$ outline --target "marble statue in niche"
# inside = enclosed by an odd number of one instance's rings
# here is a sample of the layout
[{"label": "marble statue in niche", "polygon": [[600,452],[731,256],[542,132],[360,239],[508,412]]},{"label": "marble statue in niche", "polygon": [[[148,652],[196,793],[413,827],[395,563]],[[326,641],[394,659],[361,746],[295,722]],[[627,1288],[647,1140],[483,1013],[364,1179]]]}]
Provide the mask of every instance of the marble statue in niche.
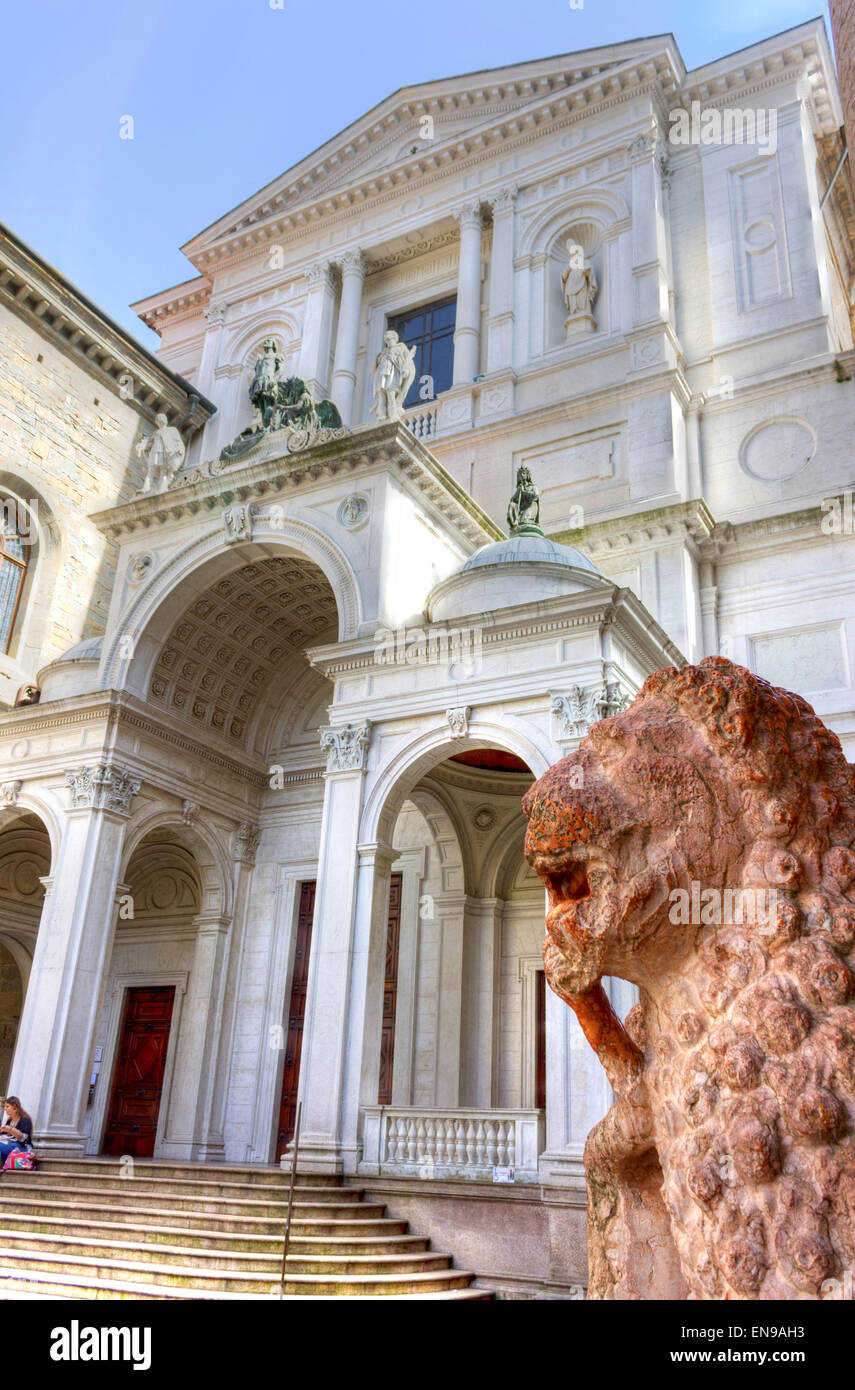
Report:
[{"label": "marble statue in niche", "polygon": [[565,322],[565,335],[569,338],[595,330],[597,325],[592,310],[598,291],[595,273],[592,265],[586,265],[584,251],[580,244],[570,238],[566,242],[568,262],[561,274],[561,285],[568,316]]}]

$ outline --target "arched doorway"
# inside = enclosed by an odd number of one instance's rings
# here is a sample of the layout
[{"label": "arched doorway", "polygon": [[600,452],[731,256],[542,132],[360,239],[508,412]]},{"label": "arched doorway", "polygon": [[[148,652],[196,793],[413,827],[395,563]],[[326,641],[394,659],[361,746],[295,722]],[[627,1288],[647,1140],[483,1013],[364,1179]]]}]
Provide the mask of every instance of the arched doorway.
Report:
[{"label": "arched doorway", "polygon": [[45,897],[45,892],[51,869],[51,845],[47,829],[38,816],[27,810],[15,810],[0,823],[0,1095],[6,1095],[13,1068],[13,1059]]},{"label": "arched doorway", "polygon": [[160,825],[148,830],[131,846],[118,903],[118,917],[97,1033],[88,1123],[88,1152],[153,1157],[193,1158],[208,1143],[211,1115],[203,1104],[206,1079],[215,1068],[222,987],[230,924],[222,866],[196,830],[184,825]]},{"label": "arched doorway", "polygon": [[[523,859],[525,824],[520,803],[534,776],[520,755],[495,746],[468,747],[448,743],[389,797],[397,807],[392,834],[391,887],[396,873],[403,875],[400,922],[390,913],[387,928],[386,970],[394,953],[388,948],[393,930],[399,935],[392,1094],[364,1107],[364,1166],[392,1174],[486,1179],[496,1167],[535,1182],[544,1133],[546,1095],[545,1000],[540,955],[544,910],[543,891]],[[380,1030],[380,1079],[387,1034]]]},{"label": "arched doorway", "polygon": [[[109,644],[103,661],[164,725],[169,763],[184,779],[187,814],[196,829],[216,829],[230,858],[237,915],[229,935],[222,997],[216,1022],[221,1040],[216,1105],[230,1116],[222,1140],[228,1161],[269,1161],[287,1140],[299,1080],[301,1011],[290,1007],[304,998],[308,947],[301,901],[316,875],[323,800],[319,726],[327,722],[333,687],[307,661],[306,651],[354,634],[361,606],[355,581],[332,543],[304,523],[286,516],[280,503],[253,510],[253,540],[223,546],[222,535],[197,542],[172,564],[170,587],[155,574],[147,592],[136,600],[125,626],[133,638],[131,658],[123,664],[118,643]],[[170,1113],[174,1112],[183,1066],[183,1045],[179,1045]],[[157,1153],[172,1153],[168,1121],[157,1140]],[[196,753],[201,742],[210,756],[206,764]],[[98,1145],[99,1126],[92,1122],[92,1144]],[[109,1092],[113,1082],[96,1083]]]}]

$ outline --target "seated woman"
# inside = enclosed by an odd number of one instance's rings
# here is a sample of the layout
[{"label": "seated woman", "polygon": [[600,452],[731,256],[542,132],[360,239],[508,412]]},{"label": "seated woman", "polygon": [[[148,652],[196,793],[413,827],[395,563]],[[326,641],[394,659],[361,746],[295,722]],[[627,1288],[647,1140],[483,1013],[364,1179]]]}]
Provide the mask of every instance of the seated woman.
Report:
[{"label": "seated woman", "polygon": [[0,1168],[8,1155],[16,1150],[23,1149],[29,1151],[32,1147],[32,1119],[22,1108],[19,1098],[11,1096],[6,1098],[5,1106],[6,1114],[6,1122],[0,1128]]}]

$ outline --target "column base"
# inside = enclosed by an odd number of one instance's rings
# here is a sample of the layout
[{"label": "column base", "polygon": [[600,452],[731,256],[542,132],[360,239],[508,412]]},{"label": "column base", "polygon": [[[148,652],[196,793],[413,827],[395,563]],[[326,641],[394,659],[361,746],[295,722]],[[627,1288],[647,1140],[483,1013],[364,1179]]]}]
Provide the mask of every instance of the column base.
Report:
[{"label": "column base", "polygon": [[205,1143],[194,1145],[192,1149],[192,1162],[226,1163],[225,1145],[223,1141],[210,1141]]},{"label": "column base", "polygon": [[86,1154],[87,1136],[77,1135],[46,1134],[37,1132],[34,1144],[36,1155],[46,1157],[85,1158]]},{"label": "column base", "polygon": [[538,1161],[538,1178],[542,1186],[572,1190],[582,1193],[586,1193],[586,1182],[583,1158],[583,1144],[573,1144],[562,1150],[541,1152]]}]

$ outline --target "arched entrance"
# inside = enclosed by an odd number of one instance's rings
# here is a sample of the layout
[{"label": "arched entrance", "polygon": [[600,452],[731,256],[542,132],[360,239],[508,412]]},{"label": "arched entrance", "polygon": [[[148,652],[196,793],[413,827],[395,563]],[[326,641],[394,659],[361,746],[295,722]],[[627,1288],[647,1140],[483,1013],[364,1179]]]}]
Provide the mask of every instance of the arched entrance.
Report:
[{"label": "arched entrance", "polygon": [[209,1143],[212,1118],[206,1082],[216,1068],[219,1012],[231,921],[228,888],[217,854],[190,825],[157,825],[150,829],[140,826],[129,849],[118,901],[118,917],[97,1029],[87,1127],[89,1152],[142,1157],[196,1158]]},{"label": "arched entrance", "polygon": [[[543,891],[523,859],[525,823],[520,803],[534,776],[520,755],[494,746],[470,747],[459,753],[459,744],[450,743],[433,752],[427,771],[421,766],[414,785],[391,790],[391,805],[399,805],[392,830],[391,885],[399,872],[410,890],[403,892],[400,924],[390,915],[387,931],[386,970],[393,956],[388,944],[394,925],[399,938],[392,1094],[363,1107],[363,1171],[484,1179],[503,1166],[530,1180],[536,1180],[538,1154],[543,1145],[546,1097],[545,1011],[540,944],[543,933]],[[380,1068],[382,1078],[386,1033],[381,1031]],[[366,1050],[364,1064],[370,1076],[372,1062]],[[388,999],[389,981],[384,980],[384,1002]]]},{"label": "arched entrance", "polygon": [[0,823],[0,1096],[8,1093],[16,1044],[44,902],[46,885],[51,871],[51,842],[46,826],[36,814],[23,810],[9,812]]}]

